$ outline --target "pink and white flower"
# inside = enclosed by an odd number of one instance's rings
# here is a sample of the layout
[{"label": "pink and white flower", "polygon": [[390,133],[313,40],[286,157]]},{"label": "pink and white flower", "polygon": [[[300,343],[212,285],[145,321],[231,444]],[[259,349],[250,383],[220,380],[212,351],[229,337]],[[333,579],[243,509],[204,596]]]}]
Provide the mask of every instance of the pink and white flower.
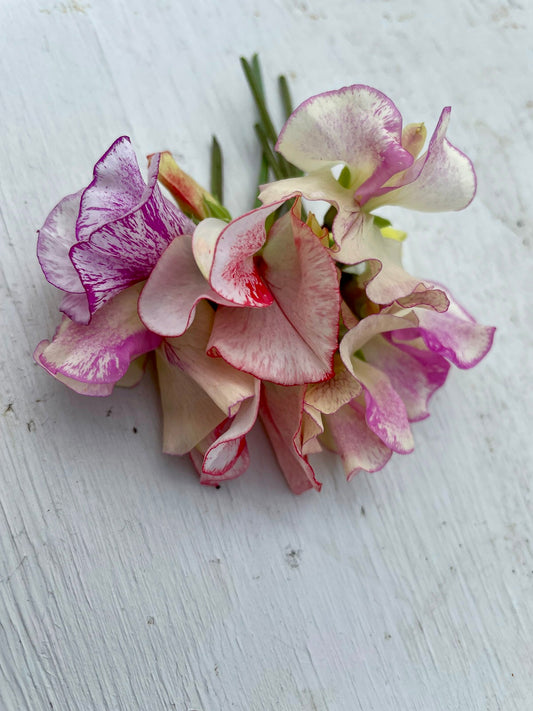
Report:
[{"label": "pink and white flower", "polygon": [[[364,85],[354,85],[312,97],[297,108],[289,118],[280,134],[276,148],[288,161],[307,173],[303,176],[279,181],[263,186],[260,198],[265,205],[300,195],[310,200],[324,200],[335,206],[337,213],[333,225],[334,259],[347,264],[373,262],[369,294],[376,303],[390,303],[392,291],[401,287],[402,295],[408,295],[417,285],[414,278],[399,272],[398,265],[390,254],[390,240],[385,239],[374,222],[372,211],[384,205],[397,205],[421,211],[439,211],[460,210],[467,206],[475,195],[476,183],[475,174],[470,160],[445,138],[451,110],[448,106],[443,110],[426,152],[418,158],[425,139],[424,124],[411,124],[402,129],[402,117],[393,102],[381,92]],[[332,169],[344,165],[349,175],[342,184],[334,177]]]}]

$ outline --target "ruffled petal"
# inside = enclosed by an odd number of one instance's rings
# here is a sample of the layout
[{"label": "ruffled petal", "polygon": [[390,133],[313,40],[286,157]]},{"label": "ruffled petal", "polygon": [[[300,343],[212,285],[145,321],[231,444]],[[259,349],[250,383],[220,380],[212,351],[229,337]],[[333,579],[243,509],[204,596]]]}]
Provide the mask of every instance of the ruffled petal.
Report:
[{"label": "ruffled petal", "polygon": [[203,299],[208,299],[216,303],[230,305],[231,303],[213,291],[198,269],[193,254],[190,235],[183,235],[174,239],[164,252],[155,266],[141,294],[138,307],[140,318],[149,330],[166,337],[174,337],[182,335],[189,327],[194,319],[197,303]]},{"label": "ruffled petal", "polygon": [[[223,297],[236,305],[258,307],[269,306],[273,300],[272,295],[259,273],[253,257],[261,248],[266,241],[265,219],[281,205],[281,201],[255,209],[234,220],[221,231],[213,248],[204,250],[210,255],[200,260],[199,268],[205,272],[209,266],[207,260],[212,256],[209,279],[212,288]],[[200,224],[198,229],[202,231],[202,242],[208,241],[203,232],[205,228]],[[198,236],[196,236],[194,250],[198,252]]]},{"label": "ruffled petal", "polygon": [[312,383],[307,387],[305,395],[305,404],[311,406],[321,413],[328,414],[335,412],[344,405],[360,395],[362,391],[362,387],[347,370],[340,358],[340,354],[335,354],[334,365],[334,376],[329,380],[317,383]]},{"label": "ruffled petal", "polygon": [[89,323],[91,315],[89,310],[89,306],[87,296],[85,292],[81,293],[65,293],[60,303],[59,310],[67,316],[71,320],[84,325]]},{"label": "ruffled petal", "polygon": [[163,452],[167,454],[183,455],[189,452],[215,428],[227,418],[227,413],[218,407],[207,392],[181,368],[174,355],[165,342],[156,352],[156,360],[163,417]]},{"label": "ruffled petal", "polygon": [[211,306],[205,301],[200,301],[196,308],[196,314],[193,324],[181,337],[167,339],[165,345],[165,352],[168,360],[182,370],[185,374],[199,385],[229,418],[236,414],[241,403],[254,395],[256,385],[255,380],[251,375],[237,370],[221,359],[209,357],[206,353],[207,345],[213,324],[214,312]]},{"label": "ruffled petal", "polygon": [[70,256],[88,296],[90,314],[94,312],[121,290],[148,277],[153,267],[166,247],[176,236],[188,231],[192,232],[195,225],[162,196],[157,183],[158,159],[154,157],[150,166],[147,186],[143,181],[128,138],[120,138],[95,166],[94,180],[83,193],[77,225],[78,242],[71,247]]},{"label": "ruffled petal", "polygon": [[427,212],[453,211],[465,208],[473,199],[476,189],[476,178],[473,166],[469,158],[446,139],[446,132],[449,122],[451,109],[447,106],[442,112],[426,153],[418,159],[400,178],[399,183],[392,181],[392,186],[384,189],[383,194],[368,201],[365,207],[370,211],[382,205],[398,205],[411,209]]},{"label": "ruffled petal", "polygon": [[479,325],[469,313],[454,300],[450,293],[446,292],[451,304],[446,313],[438,313],[432,310],[419,308],[416,312],[419,322],[420,333],[428,348],[446,358],[459,368],[466,369],[473,367],[482,360],[491,348],[496,328]]},{"label": "ruffled petal", "polygon": [[[340,250],[331,252],[333,258],[345,264],[356,264],[367,262],[367,269],[358,279],[365,288],[369,299],[378,304],[389,304],[403,297],[411,295],[415,291],[419,293],[435,289],[432,285],[414,277],[404,270],[401,264],[401,243],[383,237],[380,230],[375,224],[372,216],[359,213],[358,218],[351,231],[344,238]],[[441,294],[440,299],[445,302],[445,298]]]},{"label": "ruffled petal", "polygon": [[358,350],[363,349],[366,344],[379,333],[411,328],[418,323],[413,313],[407,313],[402,317],[398,316],[377,314],[368,316],[346,334],[340,344],[339,349],[342,360],[347,369],[363,386],[366,405],[366,420],[369,427],[390,449],[399,453],[410,453],[414,446],[406,407],[386,374],[354,355]]},{"label": "ruffled petal", "polygon": [[339,301],[338,279],[335,267],[327,252],[310,228],[299,220],[294,210],[275,223],[271,230],[262,256],[263,262],[260,272],[262,281],[274,299],[272,305],[262,309],[220,307],[217,311],[212,334],[208,346],[236,368],[251,373],[259,378],[287,385],[320,381],[333,375],[333,357],[337,344]]},{"label": "ruffled petal", "polygon": [[37,256],[46,279],[52,284],[63,291],[80,293],[84,291],[79,275],[70,259],[69,250],[76,242],[76,221],[79,213],[81,197],[83,190],[62,199],[52,210],[38,233],[37,250]]},{"label": "ruffled petal", "polygon": [[348,482],[360,471],[375,472],[383,468],[392,455],[392,451],[368,426],[365,417],[364,407],[355,401],[345,405],[335,412],[326,416],[327,427],[333,437],[335,444],[335,448],[342,460]]},{"label": "ruffled petal", "polygon": [[141,354],[151,351],[159,345],[161,338],[147,330],[137,316],[136,305],[141,285],[137,285],[120,294],[94,317],[89,325],[80,325],[64,317],[51,343],[44,348],[39,348],[38,361],[51,375],[72,379],[81,383],[100,385],[113,385],[123,377],[127,371],[131,361]]},{"label": "ruffled petal", "polygon": [[401,115],[391,100],[375,89],[362,85],[355,85],[332,91],[312,97],[300,105],[288,119],[280,134],[276,148],[287,160],[307,172],[344,163],[350,168],[351,181],[358,195],[372,194],[375,186],[381,186],[389,177],[411,165],[413,158],[401,145]]},{"label": "ruffled petal", "polygon": [[[429,416],[428,403],[430,398],[437,388],[443,384],[450,366],[444,359],[439,357],[438,363],[434,360],[427,360],[413,357],[413,353],[398,347],[389,342],[382,336],[377,335],[362,347],[362,353],[367,362],[386,374],[393,388],[404,403],[409,421],[419,421]],[[440,365],[440,371],[435,370]],[[437,356],[433,353],[428,355]]]},{"label": "ruffled petal", "polygon": [[249,457],[245,437],[253,426],[257,418],[259,404],[260,382],[255,380],[255,391],[253,396],[242,402],[236,415],[228,421],[228,425],[220,435],[216,429],[207,439],[208,446],[205,450],[201,469],[200,480],[203,484],[216,484],[223,480],[233,479],[242,474],[246,469],[249,463]]},{"label": "ruffled petal", "polygon": [[284,387],[268,383],[262,383],[261,396],[259,413],[260,417],[273,448],[280,467],[293,493],[299,494],[311,488],[321,490],[321,483],[316,480],[314,472],[305,455],[302,454],[301,431],[303,404],[304,386]]}]

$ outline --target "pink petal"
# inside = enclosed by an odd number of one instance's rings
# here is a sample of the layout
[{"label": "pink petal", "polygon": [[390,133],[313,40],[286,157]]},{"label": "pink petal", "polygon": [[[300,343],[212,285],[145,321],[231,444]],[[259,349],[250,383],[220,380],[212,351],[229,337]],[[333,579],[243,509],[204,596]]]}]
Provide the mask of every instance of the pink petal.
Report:
[{"label": "pink petal", "polygon": [[217,303],[229,305],[231,303],[213,291],[198,269],[193,254],[190,235],[183,235],[174,239],[164,252],[155,266],[141,294],[139,301],[139,316],[148,329],[163,336],[170,337],[180,336],[189,328],[195,316],[196,304],[202,299],[208,299]]},{"label": "pink petal", "polygon": [[[341,263],[350,264],[358,264],[367,261],[367,271],[358,279],[366,289],[369,299],[378,304],[389,304],[410,295],[414,292],[418,294],[435,289],[431,284],[422,282],[419,278],[414,277],[404,270],[401,264],[401,243],[383,237],[378,227],[374,224],[372,216],[359,213],[358,218],[352,229],[344,238],[339,251],[332,252],[332,256]],[[442,302],[446,302],[445,296],[441,293],[438,298]]]},{"label": "pink petal", "polygon": [[77,227],[78,242],[71,247],[70,255],[87,293],[91,315],[121,290],[139,281],[147,278],[163,251],[176,236],[188,231],[192,232],[194,225],[167,200],[162,195],[157,185],[158,159],[154,159],[150,165],[147,186],[143,181],[128,138],[123,138],[117,140],[109,150],[95,166],[93,183],[83,193]]},{"label": "pink petal", "polygon": [[132,360],[138,356],[157,347],[160,341],[160,337],[147,331],[137,316],[136,304],[141,284],[121,293],[94,317],[89,325],[80,325],[64,318],[51,343],[44,349],[39,349],[38,362],[54,376],[60,375],[82,383],[102,385],[107,384],[113,385],[125,375]]},{"label": "pink petal", "polygon": [[[55,378],[75,392],[79,394],[91,396],[98,396],[102,397],[110,395],[113,391],[114,383],[97,384],[78,381],[63,375],[58,372],[53,374]],[[51,343],[47,340],[44,340],[39,343],[34,352],[33,356],[36,363],[44,367],[41,361],[41,356]]]},{"label": "pink petal", "polygon": [[450,308],[444,313],[438,313],[431,310],[421,308],[416,310],[419,321],[420,334],[424,340],[428,348],[446,358],[459,368],[464,369],[471,368],[481,361],[491,348],[495,332],[495,327],[487,327],[476,323],[472,316],[454,300],[450,293],[446,292],[450,302]]},{"label": "pink petal", "polygon": [[[282,203],[277,203],[258,208],[234,220],[222,230],[212,251],[213,257],[209,278],[212,288],[220,295],[234,304],[245,306],[263,307],[271,304],[273,298],[258,271],[254,262],[254,256],[262,247],[266,239],[265,220]],[[199,229],[203,229],[200,224]]]},{"label": "pink petal", "polygon": [[360,471],[374,472],[380,470],[390,459],[392,452],[373,431],[369,428],[365,419],[364,408],[355,401],[345,405],[337,411],[326,416],[327,426],[333,436],[337,450],[342,459],[348,482]]},{"label": "pink petal", "polygon": [[79,213],[81,197],[83,190],[62,199],[51,211],[38,234],[37,251],[37,256],[45,277],[50,283],[66,292],[84,292],[79,276],[69,257],[69,250],[76,241],[76,221]]},{"label": "pink petal", "polygon": [[222,433],[217,436],[216,432],[211,435],[213,441],[205,452],[201,471],[200,480],[202,484],[215,484],[222,480],[228,480],[241,475],[246,469],[249,463],[249,457],[245,437],[253,426],[257,418],[259,404],[260,382],[256,381],[256,388],[253,396],[242,402],[237,413],[229,422],[229,427]]},{"label": "pink petal", "polygon": [[208,349],[213,349],[236,368],[252,374],[259,378],[287,385],[325,380],[333,374],[332,358],[337,346],[339,303],[338,278],[334,264],[316,236],[292,211],[276,222],[272,228],[262,256],[261,279],[274,299],[272,305],[262,309],[220,307],[217,311]]},{"label": "pink petal", "polygon": [[[414,348],[410,351],[390,343],[383,337],[378,335],[372,339],[362,348],[362,352],[367,362],[381,371],[387,376],[393,388],[404,403],[409,421],[419,421],[430,415],[427,406],[430,398],[437,388],[444,384],[450,365],[442,358],[433,353],[425,355],[433,358],[414,357]],[[418,351],[422,357],[423,352]]]},{"label": "pink petal", "polygon": [[299,106],[288,119],[280,134],[276,148],[289,161],[306,172],[343,163],[349,166],[353,185],[358,186],[356,193],[363,195],[371,194],[376,186],[381,186],[389,177],[411,165],[413,158],[401,145],[401,115],[391,100],[375,89],[362,85],[355,85],[332,91],[312,97]]},{"label": "pink petal", "polygon": [[211,358],[206,354],[206,350],[213,323],[214,312],[211,306],[205,301],[200,301],[196,308],[196,314],[193,324],[180,338],[168,338],[165,345],[165,353],[169,361],[178,367],[190,378],[197,382],[219,408],[229,417],[234,416],[238,410],[240,403],[254,395],[256,387],[255,379],[250,375],[234,369],[223,360],[219,358]]},{"label": "pink petal", "polygon": [[63,313],[70,319],[80,324],[88,324],[90,320],[90,314],[88,301],[86,293],[65,293],[60,304],[59,310]]},{"label": "pink petal", "polygon": [[320,490],[321,484],[316,479],[312,468],[308,461],[306,456],[302,454],[301,437],[301,427],[304,387],[300,386],[288,388],[268,383],[263,383],[262,387],[259,413],[280,467],[293,493],[299,494],[311,488]]},{"label": "pink petal", "polygon": [[382,332],[399,330],[416,325],[416,317],[412,314],[401,317],[384,314],[375,314],[365,318],[345,335],[339,346],[340,354],[344,364],[348,370],[363,385],[366,405],[366,420],[370,429],[392,450],[401,453],[411,452],[414,446],[405,405],[387,375],[368,363],[354,356],[355,352],[366,346],[374,336]]},{"label": "pink petal", "polygon": [[158,179],[172,194],[178,202],[182,210],[188,214],[191,214],[202,220],[207,217],[207,212],[205,207],[204,198],[213,200],[212,196],[180,168],[175,161],[171,153],[164,151],[159,154],[155,154],[148,157],[150,161],[159,155],[159,172]]},{"label": "pink petal", "polygon": [[175,358],[173,351],[165,344],[156,351],[157,369],[163,415],[163,453],[182,455],[189,452],[215,428],[227,418],[227,413],[218,407],[207,392],[181,368]]},{"label": "pink petal", "polygon": [[447,106],[442,112],[426,153],[422,156],[401,176],[400,183],[384,189],[382,196],[368,201],[366,208],[370,211],[382,205],[400,205],[407,208],[428,212],[460,210],[466,207],[474,197],[476,189],[476,176],[471,162],[467,156],[452,145],[445,137],[449,121],[451,109]]}]

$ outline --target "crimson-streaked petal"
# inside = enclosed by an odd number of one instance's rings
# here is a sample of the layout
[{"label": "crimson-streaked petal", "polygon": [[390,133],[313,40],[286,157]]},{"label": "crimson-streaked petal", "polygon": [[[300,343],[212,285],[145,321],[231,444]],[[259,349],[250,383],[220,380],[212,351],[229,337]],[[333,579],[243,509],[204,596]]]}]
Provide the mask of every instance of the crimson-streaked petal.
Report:
[{"label": "crimson-streaked petal", "polygon": [[[234,220],[225,227],[219,235],[212,253],[212,260],[209,279],[212,288],[219,294],[233,303],[241,306],[262,307],[269,306],[273,300],[272,295],[260,275],[254,262],[254,256],[262,247],[266,239],[265,220],[282,203],[278,202],[255,209]],[[205,229],[199,224],[199,230]]]},{"label": "crimson-streaked petal", "polygon": [[451,304],[445,313],[438,313],[429,309],[420,308],[416,310],[419,322],[420,333],[428,348],[446,358],[459,368],[464,369],[471,368],[481,361],[491,348],[495,331],[495,327],[489,327],[478,324],[470,314],[454,300],[450,293],[446,292]]},{"label": "crimson-streaked petal", "polygon": [[400,205],[407,208],[426,212],[441,211],[454,211],[464,209],[472,200],[476,191],[476,178],[473,166],[469,158],[446,139],[446,132],[449,122],[451,107],[445,107],[442,112],[426,153],[419,158],[415,162],[400,178],[399,185],[392,181],[392,186],[384,189],[382,195],[369,200],[365,208],[371,211],[382,205]]},{"label": "crimson-streaked petal", "polygon": [[178,367],[190,378],[196,381],[223,412],[229,417],[234,416],[243,401],[253,396],[256,388],[255,379],[247,373],[241,372],[232,367],[222,359],[209,357],[206,353],[207,345],[213,324],[214,312],[211,306],[205,300],[197,303],[195,320],[188,330],[180,337],[167,339],[165,343],[165,351],[168,359]]},{"label": "crimson-streaked petal", "polygon": [[141,285],[136,285],[120,294],[94,317],[89,325],[80,325],[64,317],[51,343],[43,350],[39,352],[39,363],[54,376],[60,375],[84,383],[101,385],[117,383],[126,373],[131,361],[138,356],[156,348],[161,341],[161,337],[147,331],[137,315],[136,305]]},{"label": "crimson-streaked petal", "polygon": [[80,324],[88,324],[91,316],[90,314],[88,301],[86,293],[65,293],[60,303],[59,310],[72,320]]},{"label": "crimson-streaked petal", "polygon": [[149,330],[166,337],[174,337],[182,335],[189,327],[194,319],[197,303],[202,299],[208,299],[216,303],[230,305],[231,303],[213,291],[199,270],[194,257],[191,244],[192,235],[183,235],[174,239],[164,252],[155,266],[141,294],[138,306],[140,318]]},{"label": "crimson-streaked petal", "polygon": [[[443,384],[450,366],[444,359],[439,357],[440,372],[437,373],[435,360],[429,362],[413,357],[413,353],[396,345],[391,343],[381,335],[377,335],[365,344],[362,349],[363,355],[367,362],[386,374],[393,388],[404,403],[409,421],[419,421],[429,416],[428,403],[430,398],[437,388]],[[428,371],[427,365],[431,366]]]},{"label": "crimson-streaked petal", "polygon": [[147,186],[143,181],[133,152],[127,138],[118,139],[95,167],[94,180],[83,194],[77,226],[78,242],[71,247],[70,254],[87,294],[91,314],[120,291],[137,282],[147,278],[163,251],[176,236],[188,231],[192,233],[195,225],[167,200],[163,197],[157,184],[158,158],[154,157],[150,164]]},{"label": "crimson-streaked petal", "polygon": [[302,454],[301,433],[301,426],[303,407],[304,386],[285,387],[268,383],[262,383],[259,413],[260,417],[273,448],[280,467],[293,493],[299,494],[311,488],[321,490],[321,483],[316,480],[314,472],[305,455]]},{"label": "crimson-streaked petal", "polygon": [[229,426],[220,435],[215,431],[208,439],[212,439],[204,455],[200,479],[202,484],[215,484],[222,480],[232,479],[242,474],[248,465],[249,459],[245,437],[253,426],[257,418],[259,404],[260,382],[256,380],[254,395],[241,403],[238,412],[229,422]]},{"label": "crimson-streaked petal", "polygon": [[189,452],[216,427],[227,418],[227,413],[218,407],[207,392],[180,367],[174,356],[173,351],[169,350],[165,342],[156,352],[156,361],[163,416],[163,452],[167,454],[183,455]]},{"label": "crimson-streaked petal", "polygon": [[83,190],[62,199],[52,210],[38,233],[37,250],[37,256],[46,279],[56,287],[66,292],[84,292],[79,276],[69,256],[69,250],[76,242],[76,221],[79,213],[81,197]]},{"label": "crimson-streaked petal", "polygon": [[208,348],[213,349],[236,368],[252,374],[259,378],[286,385],[322,381],[333,375],[333,355],[337,346],[339,303],[339,293],[336,269],[326,250],[309,227],[299,219],[294,210],[284,216],[272,226],[262,257],[264,264],[261,270],[262,279],[274,299],[272,305],[262,309],[220,307],[217,311]]},{"label": "crimson-streaked petal", "polygon": [[345,405],[335,412],[326,416],[327,426],[333,437],[337,451],[341,457],[348,482],[360,471],[375,472],[381,469],[389,460],[392,454],[392,450],[369,428],[365,419],[364,407],[354,401]]},{"label": "crimson-streaked petal", "polygon": [[307,172],[344,163],[350,168],[351,182],[358,196],[372,193],[376,186],[380,186],[393,175],[411,165],[413,158],[401,145],[402,120],[399,111],[390,99],[376,89],[362,85],[354,85],[314,96],[300,105],[288,119],[280,134],[276,148],[287,160]]}]

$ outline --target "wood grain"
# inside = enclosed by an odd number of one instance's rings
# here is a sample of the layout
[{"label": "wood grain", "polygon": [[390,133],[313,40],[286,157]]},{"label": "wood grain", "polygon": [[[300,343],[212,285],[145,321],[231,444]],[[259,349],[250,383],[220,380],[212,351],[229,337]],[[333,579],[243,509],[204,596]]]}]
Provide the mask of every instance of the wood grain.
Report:
[{"label": "wood grain", "polygon": [[[7,711],[227,711],[404,711],[527,711],[533,707],[533,586],[531,468],[531,273],[533,105],[527,67],[532,58],[532,8],[526,3],[487,0],[341,2],[337,0],[187,2],[4,0],[0,5],[0,119],[1,346],[0,453],[0,709]],[[490,357],[471,373],[456,372],[432,403],[432,418],[415,425],[416,453],[394,458],[384,471],[345,484],[339,464],[326,454],[317,461],[324,492],[295,497],[288,492],[260,429],[251,435],[252,467],[244,477],[217,490],[200,487],[188,461],[160,454],[161,421],[152,373],[136,390],[115,392],[109,399],[82,399],[47,376],[30,358],[36,343],[54,332],[59,294],[43,280],[35,255],[35,231],[58,199],[88,183],[94,162],[117,136],[128,133],[140,155],[168,148],[201,183],[207,181],[209,136],[215,131],[225,151],[227,206],[237,215],[253,200],[257,153],[251,125],[255,118],[237,57],[260,51],[273,100],[277,72],[288,72],[297,102],[318,91],[358,82],[375,85],[394,99],[408,121],[425,120],[430,131],[443,105],[453,105],[450,138],[474,159],[479,179],[478,198],[464,214],[428,215],[391,211],[397,226],[409,230],[406,259],[411,271],[445,282],[480,321],[498,325],[497,339]]]}]

